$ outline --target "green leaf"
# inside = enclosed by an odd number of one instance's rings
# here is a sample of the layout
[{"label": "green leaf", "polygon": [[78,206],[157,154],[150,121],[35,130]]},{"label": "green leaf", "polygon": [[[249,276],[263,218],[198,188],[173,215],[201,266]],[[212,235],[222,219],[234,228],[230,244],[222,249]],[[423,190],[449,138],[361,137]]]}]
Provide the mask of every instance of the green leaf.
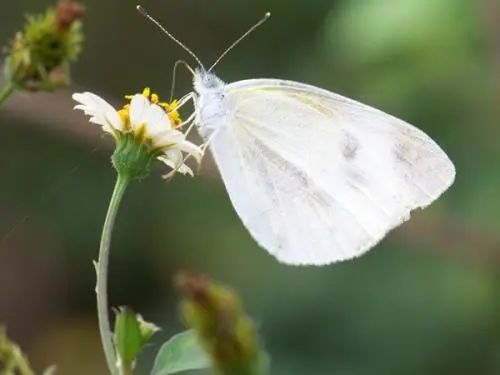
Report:
[{"label": "green leaf", "polygon": [[123,364],[127,367],[131,367],[138,355],[143,345],[142,336],[139,323],[135,313],[131,310],[127,308],[121,308],[117,315],[115,325],[115,346],[118,355]]},{"label": "green leaf", "polygon": [[210,359],[204,351],[194,330],[189,330],[174,336],[161,347],[155,360],[154,366],[151,375],[167,375],[189,370],[197,370],[211,367]]}]

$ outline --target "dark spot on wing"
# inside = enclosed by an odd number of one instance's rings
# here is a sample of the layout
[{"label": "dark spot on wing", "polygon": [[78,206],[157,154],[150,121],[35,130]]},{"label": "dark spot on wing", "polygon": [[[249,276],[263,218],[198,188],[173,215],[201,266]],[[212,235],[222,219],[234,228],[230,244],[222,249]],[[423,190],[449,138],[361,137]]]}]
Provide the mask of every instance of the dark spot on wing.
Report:
[{"label": "dark spot on wing", "polygon": [[397,161],[403,164],[408,165],[409,165],[409,163],[407,159],[404,155],[408,153],[408,149],[406,145],[398,142],[394,146],[394,154],[396,158]]},{"label": "dark spot on wing", "polygon": [[417,169],[419,165],[419,162],[423,159],[423,155],[413,148],[411,146],[408,142],[396,142],[394,146],[394,153],[397,161],[407,166],[412,169]]},{"label": "dark spot on wing", "polygon": [[349,167],[347,167],[344,172],[346,174],[347,178],[347,183],[352,186],[355,187],[360,186],[358,185],[364,186],[368,186],[368,182],[365,176],[361,172]]},{"label": "dark spot on wing", "polygon": [[359,150],[360,146],[358,141],[356,138],[346,131],[343,131],[342,144],[342,151],[343,155],[347,161],[349,161],[353,160],[356,156]]}]

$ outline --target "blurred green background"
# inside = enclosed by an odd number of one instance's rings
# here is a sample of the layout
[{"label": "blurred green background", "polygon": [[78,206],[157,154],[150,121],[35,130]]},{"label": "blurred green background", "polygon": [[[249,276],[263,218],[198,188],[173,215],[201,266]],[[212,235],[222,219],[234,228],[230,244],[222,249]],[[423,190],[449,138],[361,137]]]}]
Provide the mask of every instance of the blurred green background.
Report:
[{"label": "blurred green background", "polygon": [[[276,77],[308,82],[362,101],[418,125],[439,143],[457,166],[457,181],[440,200],[389,235],[380,245],[358,260],[320,268],[295,268],[281,265],[253,242],[234,212],[212,162],[208,158],[195,180],[179,176],[167,185],[156,174],[129,189],[117,224],[112,251],[109,298],[114,306],[127,304],[164,328],[144,354],[139,367],[144,374],[161,341],[183,328],[176,307],[178,296],[171,284],[176,269],[192,269],[236,287],[258,325],[273,360],[272,375],[309,374],[500,374],[500,172],[499,168],[500,68],[500,5],[497,0],[182,0],[142,0],[142,4],[209,64],[223,49],[267,11],[274,13],[270,21],[233,51],[217,68],[218,76],[227,81],[258,77]],[[104,374],[104,360],[99,343],[95,313],[93,260],[97,257],[99,234],[115,176],[109,161],[114,143],[80,114],[72,111],[72,91],[91,90],[120,105],[122,94],[136,92],[147,85],[168,97],[174,60],[189,57],[135,11],[136,0],[88,0],[84,26],[86,41],[83,55],[73,67],[73,88],[53,94],[15,94],[0,110],[0,322],[7,325],[10,336],[24,347],[37,371],[57,363],[61,374]],[[0,41],[6,44],[23,22],[23,13],[43,11],[50,0],[20,0],[1,3]],[[190,76],[183,71],[179,77],[178,97],[190,90]]]}]

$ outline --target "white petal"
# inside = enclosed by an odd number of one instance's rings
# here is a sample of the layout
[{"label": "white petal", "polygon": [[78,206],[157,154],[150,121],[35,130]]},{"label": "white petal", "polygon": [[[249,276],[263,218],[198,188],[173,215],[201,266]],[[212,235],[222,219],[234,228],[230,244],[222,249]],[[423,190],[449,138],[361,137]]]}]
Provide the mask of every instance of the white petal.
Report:
[{"label": "white petal", "polygon": [[166,151],[164,155],[157,158],[158,159],[177,172],[183,174],[188,174],[194,177],[193,171],[187,165],[183,163],[184,159],[182,154],[179,150],[174,149]]},{"label": "white petal", "polygon": [[203,150],[202,152],[201,148],[190,142],[186,140],[181,141],[183,142],[179,142],[176,146],[178,149],[191,155],[196,159],[198,163],[200,162],[203,155]]},{"label": "white petal", "polygon": [[73,100],[74,100],[80,103],[85,106],[89,106],[92,105],[93,101],[90,97],[87,92],[83,93],[74,93],[72,96]]},{"label": "white petal", "polygon": [[139,129],[145,122],[145,116],[147,111],[150,106],[150,102],[147,98],[140,94],[133,95],[130,105],[130,121],[132,129]]},{"label": "white petal", "polygon": [[164,154],[166,158],[173,161],[176,166],[177,166],[183,163],[184,161],[184,157],[181,151],[177,149],[169,149],[171,150],[167,150]]},{"label": "white petal", "polygon": [[89,92],[84,93],[89,99],[96,110],[102,113],[109,112],[109,111],[114,112],[115,112],[115,108],[106,101],[97,95]]},{"label": "white petal", "polygon": [[161,133],[171,128],[170,120],[168,116],[162,108],[157,105],[153,104],[148,109],[145,115],[146,126],[148,134],[154,139]]},{"label": "white petal", "polygon": [[191,175],[189,176],[194,177],[194,173],[193,173],[192,169],[185,164],[182,164],[177,170],[177,172],[182,174],[185,175]]},{"label": "white petal", "polygon": [[169,130],[164,130],[155,134],[154,142],[156,147],[163,147],[174,146],[179,143],[184,141],[184,135],[179,131],[172,129],[167,129]]},{"label": "white petal", "polygon": [[113,109],[114,110],[105,112],[105,117],[109,126],[115,130],[124,131],[125,131],[125,124],[123,123],[121,118],[117,112],[117,111]]},{"label": "white petal", "polygon": [[123,131],[123,124],[120,117],[114,108],[110,104],[100,97],[90,92],[85,92],[83,93],[76,93],[72,95],[73,99],[81,104],[76,105],[74,108],[82,111],[87,115],[91,116],[90,122],[98,124],[102,126],[104,131],[113,133],[113,129]]}]

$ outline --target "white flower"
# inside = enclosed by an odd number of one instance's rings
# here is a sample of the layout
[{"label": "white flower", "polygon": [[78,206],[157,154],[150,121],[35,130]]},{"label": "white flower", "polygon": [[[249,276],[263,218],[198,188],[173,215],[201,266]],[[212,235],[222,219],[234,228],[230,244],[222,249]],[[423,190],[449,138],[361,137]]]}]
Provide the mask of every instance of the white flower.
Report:
[{"label": "white flower", "polygon": [[200,163],[203,153],[201,148],[186,140],[185,135],[174,127],[181,122],[179,114],[176,109],[177,102],[168,103],[160,102],[157,94],[151,94],[147,87],[142,93],[126,97],[131,101],[118,111],[102,98],[90,92],[78,93],[73,94],[73,99],[79,103],[73,108],[81,110],[87,115],[91,116],[90,122],[101,125],[103,130],[111,134],[119,141],[121,135],[132,134],[138,144],[146,144],[151,152],[161,161],[176,172],[193,175],[192,170],[185,164],[186,156],[192,156]]}]

